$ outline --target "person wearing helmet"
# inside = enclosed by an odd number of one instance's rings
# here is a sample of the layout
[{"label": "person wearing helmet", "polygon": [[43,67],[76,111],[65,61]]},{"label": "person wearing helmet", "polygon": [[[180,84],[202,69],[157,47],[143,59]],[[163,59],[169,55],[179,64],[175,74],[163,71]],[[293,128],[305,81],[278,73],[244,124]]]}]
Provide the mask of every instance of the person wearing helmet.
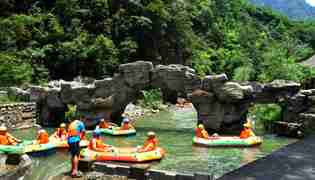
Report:
[{"label": "person wearing helmet", "polygon": [[128,117],[124,117],[122,122],[121,129],[122,130],[128,130],[132,128],[131,124],[130,126],[130,121]]},{"label": "person wearing helmet", "polygon": [[54,132],[53,136],[58,139],[65,140],[67,139],[67,134],[66,125],[65,123],[61,123],[59,128],[56,128],[58,129]]},{"label": "person wearing helmet", "polygon": [[152,151],[156,149],[158,145],[158,139],[156,137],[155,133],[152,131],[151,131],[147,133],[147,138],[145,143],[144,146],[143,146],[138,149],[138,152],[145,152]]},{"label": "person wearing helmet", "polygon": [[246,120],[248,121],[244,124],[243,125],[244,129],[241,131],[240,136],[241,139],[245,139],[256,135],[254,133],[252,130],[252,128],[250,120]]},{"label": "person wearing helmet", "polygon": [[7,128],[3,125],[1,126],[0,127],[0,145],[16,145],[22,141],[14,137],[10,134],[7,132]]},{"label": "person wearing helmet", "polygon": [[100,131],[99,129],[95,129],[93,132],[93,138],[90,140],[89,145],[89,149],[100,152],[107,152],[111,150],[112,150],[112,146],[108,145],[103,143],[101,138],[100,137],[101,132]]},{"label": "person wearing helmet", "polygon": [[204,124],[199,124],[195,130],[195,136],[200,138],[209,139],[210,139],[210,137],[208,133],[205,129],[203,125]]},{"label": "person wearing helmet", "polygon": [[34,143],[39,144],[47,144],[49,141],[49,136],[46,130],[42,129],[37,132],[36,142]]}]

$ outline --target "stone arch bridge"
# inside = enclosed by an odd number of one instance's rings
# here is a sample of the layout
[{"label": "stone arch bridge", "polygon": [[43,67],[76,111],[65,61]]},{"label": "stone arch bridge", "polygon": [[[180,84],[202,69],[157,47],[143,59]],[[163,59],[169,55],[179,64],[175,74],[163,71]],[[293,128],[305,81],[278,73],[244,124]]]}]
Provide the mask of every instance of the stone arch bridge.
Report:
[{"label": "stone arch bridge", "polygon": [[194,70],[189,67],[181,65],[161,65],[153,66],[152,62],[142,61],[139,61],[120,65],[118,73],[113,77],[84,83],[60,81],[51,82],[48,87],[32,86],[30,99],[37,102],[39,113],[39,123],[47,126],[59,123],[56,119],[63,119],[65,110],[67,112],[67,104],[76,104],[79,111],[88,112],[96,112],[111,110],[111,120],[117,120],[123,112],[127,104],[136,100],[140,91],[147,88],[161,88],[163,92],[176,94],[180,93],[185,95],[190,99],[197,111],[198,117],[198,121],[203,123],[208,130],[224,131],[239,129],[245,120],[249,107],[254,103],[277,103],[283,107],[283,118],[288,122],[296,122],[315,119],[315,107],[313,107],[315,100],[315,90],[302,90],[299,84],[295,82],[282,80],[277,80],[266,84],[255,82],[230,82],[225,74],[211,75],[201,78],[197,76]]}]

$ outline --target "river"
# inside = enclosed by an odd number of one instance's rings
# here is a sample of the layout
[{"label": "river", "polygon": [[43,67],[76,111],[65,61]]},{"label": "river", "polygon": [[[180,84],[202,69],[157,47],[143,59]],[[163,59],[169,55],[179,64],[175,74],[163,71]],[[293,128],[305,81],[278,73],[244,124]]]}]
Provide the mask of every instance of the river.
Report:
[{"label": "river", "polygon": [[[166,112],[160,112],[150,116],[146,116],[138,120],[135,124],[137,131],[137,135],[128,137],[115,137],[105,136],[104,141],[109,144],[116,146],[133,146],[142,145],[146,137],[146,133],[151,130],[155,131],[159,140],[160,144],[167,152],[166,157],[158,163],[154,163],[151,168],[163,170],[175,171],[185,173],[193,173],[197,172],[214,174],[217,178],[228,172],[238,168],[243,165],[265,156],[278,149],[297,140],[285,138],[268,134],[258,133],[263,136],[264,140],[263,145],[252,148],[213,148],[197,147],[192,145],[192,139],[196,122],[196,111],[189,109],[173,109]],[[48,178],[70,170],[70,155],[65,151],[57,151],[57,153],[48,157],[37,158],[33,158],[33,164],[31,173],[25,180],[40,180]],[[12,133],[18,137],[24,139],[34,139],[36,132],[35,128],[15,131]],[[46,129],[51,133],[54,129]]]}]

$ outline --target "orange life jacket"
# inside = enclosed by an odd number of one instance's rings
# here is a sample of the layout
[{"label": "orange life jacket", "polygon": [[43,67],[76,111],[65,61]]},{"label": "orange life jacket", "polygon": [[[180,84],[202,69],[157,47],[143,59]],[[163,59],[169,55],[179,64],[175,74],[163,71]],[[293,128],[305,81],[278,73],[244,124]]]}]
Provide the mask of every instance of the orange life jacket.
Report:
[{"label": "orange life jacket", "polygon": [[101,128],[105,128],[103,129],[108,128],[109,128],[109,124],[105,121],[104,122],[100,122],[99,127]]},{"label": "orange life jacket", "polygon": [[207,139],[211,138],[210,137],[207,131],[203,129],[199,128],[196,128],[195,133],[196,133],[196,137]]},{"label": "orange life jacket", "polygon": [[202,129],[200,128],[196,128],[195,131],[195,136],[201,138],[202,138]]},{"label": "orange life jacket", "polygon": [[42,132],[44,133],[40,133],[37,137],[37,140],[39,144],[45,144],[49,142],[49,136],[47,132]]},{"label": "orange life jacket", "polygon": [[144,145],[141,149],[142,152],[152,151],[155,150],[158,144],[158,140],[155,138],[151,138],[153,139],[147,139]]},{"label": "orange life jacket", "polygon": [[121,127],[121,130],[126,130],[130,129],[129,123],[123,123]]},{"label": "orange life jacket", "polygon": [[244,139],[247,138],[248,138],[254,135],[253,131],[249,128],[246,128],[242,130],[240,134],[240,138]]},{"label": "orange life jacket", "polygon": [[95,150],[94,147],[94,142],[96,144],[96,148],[104,149],[104,151],[107,147],[108,149],[108,146],[104,144],[103,143],[101,139],[96,138],[92,138],[89,143],[89,149],[94,150]]},{"label": "orange life jacket", "polygon": [[74,121],[69,124],[68,131],[68,135],[71,136],[80,136],[80,132],[77,130],[77,125],[78,121],[76,120]]},{"label": "orange life jacket", "polygon": [[0,135],[0,144],[3,145],[10,145],[9,137],[6,135]]}]

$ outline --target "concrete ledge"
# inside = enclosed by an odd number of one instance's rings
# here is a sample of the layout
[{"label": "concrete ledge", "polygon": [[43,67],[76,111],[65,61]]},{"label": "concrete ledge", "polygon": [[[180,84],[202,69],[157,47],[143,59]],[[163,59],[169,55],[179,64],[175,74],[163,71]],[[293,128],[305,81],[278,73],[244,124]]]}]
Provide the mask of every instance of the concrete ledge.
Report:
[{"label": "concrete ledge", "polygon": [[[92,168],[86,168],[96,172],[100,172],[106,175],[118,176],[122,176],[127,177],[132,179],[143,180],[214,180],[214,176],[207,174],[202,174],[198,173],[194,174],[186,174],[175,172],[159,170],[152,169],[148,169],[148,166],[139,167],[137,166],[133,166],[119,165],[102,162],[93,162]],[[83,161],[79,164],[79,169],[85,167],[89,166],[91,162],[87,162]],[[83,171],[86,172],[86,170]]]},{"label": "concrete ledge", "polygon": [[[20,161],[16,168],[4,174],[1,174],[0,177],[1,180],[10,180],[21,179],[21,177],[24,177],[29,171],[31,167],[32,163],[32,162],[28,155],[25,154],[20,156],[19,161]],[[17,157],[14,157],[15,161]]]}]

